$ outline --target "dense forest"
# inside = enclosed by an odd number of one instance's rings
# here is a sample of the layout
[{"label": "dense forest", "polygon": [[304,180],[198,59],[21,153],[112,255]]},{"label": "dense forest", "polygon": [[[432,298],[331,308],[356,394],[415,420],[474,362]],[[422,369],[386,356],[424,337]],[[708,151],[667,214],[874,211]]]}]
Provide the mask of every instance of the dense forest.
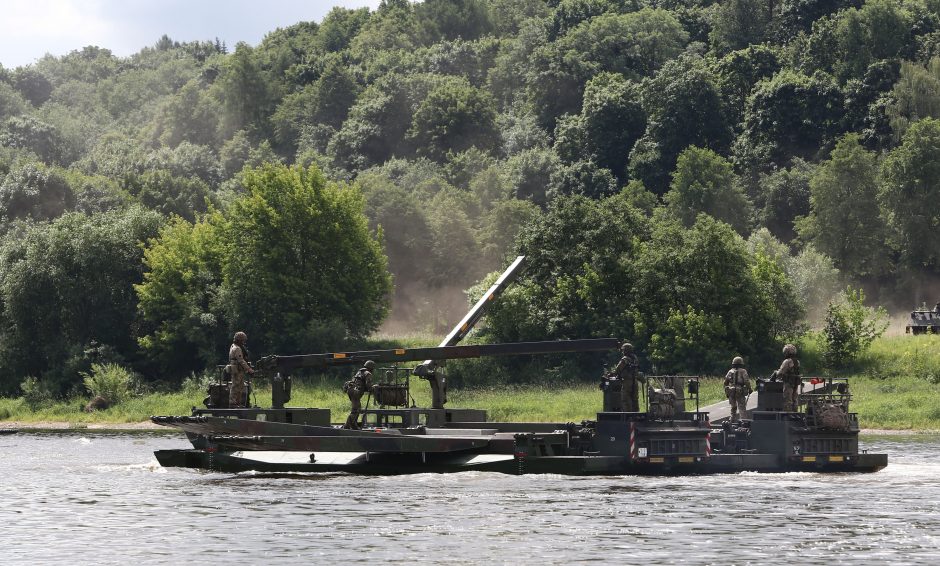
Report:
[{"label": "dense forest", "polygon": [[313,351],[356,344],[385,323],[393,331],[438,331],[455,320],[466,301],[516,252],[530,256],[525,275],[492,311],[484,337],[499,340],[616,336],[634,339],[647,363],[674,370],[715,371],[737,354],[765,360],[820,319],[830,299],[849,283],[867,289],[870,300],[903,308],[940,298],[940,2],[933,0],[425,0],[384,0],[377,10],[335,8],[320,22],[304,22],[270,32],[257,47],[215,41],[179,43],[167,37],[127,58],[95,45],[0,73],[0,388],[12,394],[27,376],[52,392],[67,393],[94,362],[119,362],[152,379],[172,381],[219,362],[232,331],[245,328],[256,353]]}]

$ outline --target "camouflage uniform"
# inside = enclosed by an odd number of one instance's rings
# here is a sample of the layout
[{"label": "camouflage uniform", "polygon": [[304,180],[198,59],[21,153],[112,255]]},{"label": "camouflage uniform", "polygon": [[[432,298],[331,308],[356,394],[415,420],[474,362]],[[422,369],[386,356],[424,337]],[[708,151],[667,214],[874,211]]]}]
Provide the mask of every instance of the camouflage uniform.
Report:
[{"label": "camouflage uniform", "polygon": [[352,379],[346,382],[343,387],[343,391],[347,394],[351,404],[351,411],[344,425],[346,429],[360,429],[359,418],[361,410],[361,398],[366,391],[371,387],[372,377],[371,371],[376,366],[371,360],[366,362],[363,367],[359,369]]},{"label": "camouflage uniform", "polygon": [[625,412],[635,412],[639,411],[637,378],[638,378],[638,359],[633,350],[632,345],[626,343],[620,348],[624,355],[609,375],[611,377],[616,376],[621,382],[621,398],[622,410]]},{"label": "camouflage uniform", "polygon": [[229,400],[229,408],[236,408],[244,406],[245,388],[245,374],[253,372],[247,362],[243,345],[246,338],[243,333],[239,332],[229,350],[229,371],[231,378],[231,384]]},{"label": "camouflage uniform", "polygon": [[726,374],[724,382],[724,388],[731,407],[731,420],[745,419],[748,418],[747,407],[747,398],[751,390],[750,381],[748,373],[743,366],[743,358],[737,357],[733,360],[732,367]]},{"label": "camouflage uniform", "polygon": [[773,372],[772,378],[780,379],[783,383],[783,411],[794,412],[798,410],[798,397],[801,381],[800,366],[799,361],[796,357],[797,352],[795,346],[791,344],[787,344],[783,350],[784,359],[779,369]]}]

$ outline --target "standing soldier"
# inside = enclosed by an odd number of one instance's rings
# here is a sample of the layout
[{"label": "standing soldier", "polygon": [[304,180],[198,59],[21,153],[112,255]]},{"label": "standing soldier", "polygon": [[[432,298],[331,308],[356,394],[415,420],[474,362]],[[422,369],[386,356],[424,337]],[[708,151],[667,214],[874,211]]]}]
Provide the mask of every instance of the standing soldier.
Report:
[{"label": "standing soldier", "polygon": [[784,411],[794,412],[798,410],[798,399],[799,387],[801,382],[800,365],[799,360],[796,358],[797,352],[795,345],[791,344],[786,344],[783,348],[784,359],[779,369],[774,371],[771,377],[773,379],[780,379],[783,383],[783,397]]},{"label": "standing soldier", "polygon": [[351,411],[343,428],[350,429],[357,429],[361,428],[358,421],[361,409],[361,398],[366,391],[371,387],[372,377],[372,372],[375,367],[375,361],[369,360],[364,363],[363,367],[359,369],[353,377],[343,385],[343,391],[347,394],[351,404]]},{"label": "standing soldier", "polygon": [[740,418],[747,419],[747,398],[751,391],[751,387],[748,373],[744,366],[744,360],[739,356],[733,359],[732,364],[732,369],[727,372],[724,382],[724,388],[731,407],[731,421],[738,420],[740,411]]},{"label": "standing soldier", "polygon": [[247,352],[245,349],[247,342],[247,336],[245,332],[240,331],[235,333],[232,344],[229,351],[229,372],[231,376],[231,386],[229,400],[229,408],[239,408],[244,407],[245,387],[245,378],[246,374],[253,374],[254,370],[249,365],[247,359]]},{"label": "standing soldier", "polygon": [[608,378],[613,377],[617,377],[621,383],[621,388],[622,410],[625,412],[635,412],[639,411],[637,378],[638,378],[638,359],[633,350],[632,344],[626,341],[620,348],[623,355],[617,365],[607,376]]}]

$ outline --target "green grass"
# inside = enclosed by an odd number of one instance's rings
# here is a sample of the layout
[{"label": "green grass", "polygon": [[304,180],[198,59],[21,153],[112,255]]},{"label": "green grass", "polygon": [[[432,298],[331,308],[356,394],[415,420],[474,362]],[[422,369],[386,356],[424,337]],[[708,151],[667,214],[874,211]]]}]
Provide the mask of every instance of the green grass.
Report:
[{"label": "green grass", "polygon": [[[849,377],[853,396],[852,410],[859,413],[860,423],[866,428],[940,430],[940,336],[899,336],[879,339],[858,361],[854,367],[834,375]],[[487,409],[490,420],[509,421],[576,422],[592,418],[602,406],[602,394],[595,383],[575,383],[555,387],[543,384],[451,389],[448,393],[448,406]],[[119,405],[98,413],[84,413],[82,409],[87,399],[51,402],[32,412],[22,398],[0,398],[0,421],[42,422],[47,421],[67,422],[77,426],[95,423],[125,423],[145,421],[150,415],[189,414],[192,406],[201,406],[205,391],[192,388],[181,392],[150,394],[133,398]],[[342,377],[322,377],[294,383],[291,405],[330,408],[335,421],[340,421],[350,408],[348,398],[341,391]],[[804,375],[826,375],[830,373],[819,367],[821,356],[818,338],[811,338],[802,344],[801,359]],[[704,379],[701,386],[701,406],[724,399],[720,377]],[[429,406],[431,393],[425,382],[414,378],[411,385],[417,406]],[[261,383],[255,397],[258,405],[267,405],[271,390]],[[410,341],[409,346],[426,345],[427,339],[418,337]]]}]

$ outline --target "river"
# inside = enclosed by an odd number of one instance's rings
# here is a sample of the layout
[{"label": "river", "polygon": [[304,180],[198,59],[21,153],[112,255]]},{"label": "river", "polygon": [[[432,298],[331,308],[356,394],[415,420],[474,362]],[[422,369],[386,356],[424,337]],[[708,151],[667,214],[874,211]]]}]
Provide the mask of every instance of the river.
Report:
[{"label": "river", "polygon": [[154,449],[186,447],[185,437],[165,434],[111,434],[89,433],[0,435],[0,564],[176,564],[191,560],[222,565],[268,563],[338,564],[363,559],[397,563],[496,564],[566,564],[577,562],[632,564],[867,563],[940,564],[940,436],[865,437],[864,448],[889,454],[889,468],[875,474],[735,474],[701,477],[615,477],[513,476],[476,472],[388,477],[360,477],[341,474],[294,475],[228,474],[161,468],[152,455]]}]

